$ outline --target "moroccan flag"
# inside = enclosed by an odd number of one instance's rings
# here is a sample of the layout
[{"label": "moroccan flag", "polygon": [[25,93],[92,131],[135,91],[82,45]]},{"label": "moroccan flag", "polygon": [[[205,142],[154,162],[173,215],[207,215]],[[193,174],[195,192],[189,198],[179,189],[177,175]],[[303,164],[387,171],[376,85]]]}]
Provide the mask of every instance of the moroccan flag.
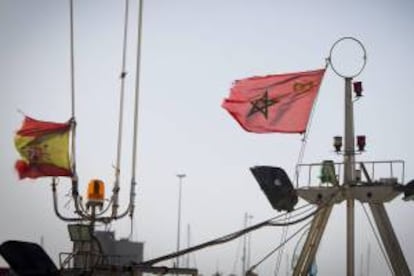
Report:
[{"label": "moroccan flag", "polygon": [[289,133],[302,133],[306,131],[307,124],[313,104],[315,98],[319,89],[325,69],[310,71],[248,78],[236,81],[231,89],[230,96],[224,100],[222,105],[246,131],[258,133],[280,132]]},{"label": "moroccan flag", "polygon": [[14,141],[16,148],[22,159],[16,162],[15,167],[19,175],[19,179],[26,178],[34,178],[48,176],[71,176],[69,156],[69,142],[70,122],[64,123],[59,123],[40,121],[34,119],[26,116],[21,129],[17,131]]}]

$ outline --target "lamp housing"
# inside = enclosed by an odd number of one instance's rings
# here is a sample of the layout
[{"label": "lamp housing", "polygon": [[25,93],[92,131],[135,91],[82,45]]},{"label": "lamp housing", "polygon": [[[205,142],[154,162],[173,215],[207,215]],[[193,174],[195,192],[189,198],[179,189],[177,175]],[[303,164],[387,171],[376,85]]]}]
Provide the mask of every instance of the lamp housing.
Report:
[{"label": "lamp housing", "polygon": [[334,142],[333,144],[336,152],[340,152],[343,144],[343,140],[342,136],[335,136],[334,138]]},{"label": "lamp housing", "polygon": [[353,89],[356,97],[361,97],[362,95],[363,88],[362,86],[362,82],[360,81],[356,81],[358,82],[353,82]]},{"label": "lamp housing", "polygon": [[365,151],[366,141],[366,136],[364,135],[358,135],[357,138],[357,143],[358,149],[360,152]]}]

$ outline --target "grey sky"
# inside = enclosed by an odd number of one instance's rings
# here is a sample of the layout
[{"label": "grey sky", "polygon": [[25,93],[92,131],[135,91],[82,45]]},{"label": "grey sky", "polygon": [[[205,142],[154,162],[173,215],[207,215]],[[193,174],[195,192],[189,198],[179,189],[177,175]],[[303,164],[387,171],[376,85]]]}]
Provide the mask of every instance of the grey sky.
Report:
[{"label": "grey sky", "polygon": [[[365,97],[355,104],[356,133],[367,135],[367,152],[357,159],[368,160],[402,159],[406,161],[406,181],[414,178],[413,135],[410,110],[414,101],[412,87],[414,36],[414,3],[410,1],[312,1],[178,0],[174,1],[146,0],[145,5],[142,50],[142,77],[139,128],[138,188],[134,240],[145,241],[145,258],[152,258],[175,250],[178,184],[177,173],[184,172],[182,221],[184,238],[187,223],[191,224],[192,242],[199,243],[241,228],[245,211],[253,215],[253,223],[276,215],[247,168],[256,165],[275,165],[283,167],[292,175],[301,144],[300,135],[269,134],[261,135],[244,132],[220,106],[234,80],[250,76],[318,69],[323,67],[331,45],[341,36],[354,36],[363,42],[368,52],[368,64],[359,79],[363,81]],[[18,181],[13,165],[18,156],[13,145],[14,132],[20,126],[22,117],[17,110],[39,119],[65,122],[70,116],[68,1],[46,1],[0,0],[0,149],[0,173],[2,180],[0,187],[0,242],[10,239],[37,241],[44,235],[46,249],[55,258],[60,251],[70,250],[66,228],[53,214],[49,179]],[[108,194],[113,180],[115,158],[122,35],[123,1],[75,1],[76,114],[78,123],[77,146],[77,160],[82,192],[90,178],[98,177],[106,181]],[[310,134],[304,162],[319,162],[325,159],[341,160],[332,151],[332,137],[343,133],[343,81],[328,69],[322,84]],[[345,275],[345,211],[342,205],[335,208],[322,241],[317,261],[321,275]],[[132,105],[135,68],[136,30],[136,1],[131,0],[130,28],[128,49],[126,113],[122,167],[122,203],[127,203],[131,170]],[[387,206],[410,267],[414,271],[413,205],[398,198]],[[357,226],[356,263],[358,272],[360,255],[371,245],[371,275],[390,275],[361,209],[357,203]],[[239,241],[194,254],[201,273],[209,275],[217,269],[227,274],[232,272]],[[252,234],[252,264],[279,244],[281,228],[258,230]],[[129,236],[129,220],[124,220],[113,224],[119,238]],[[275,257],[258,268],[261,275],[273,275]],[[59,186],[62,206],[69,199],[63,196],[71,186],[66,179]],[[294,241],[286,249],[291,255]],[[282,276],[285,270],[285,258],[282,263]],[[298,227],[290,227],[290,234]],[[236,273],[240,266],[239,258]]]}]

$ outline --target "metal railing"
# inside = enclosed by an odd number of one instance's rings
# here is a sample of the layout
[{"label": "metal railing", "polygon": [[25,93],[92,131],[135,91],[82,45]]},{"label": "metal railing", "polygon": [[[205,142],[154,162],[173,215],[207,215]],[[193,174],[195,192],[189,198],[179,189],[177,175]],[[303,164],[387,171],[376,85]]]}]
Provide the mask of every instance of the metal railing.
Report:
[{"label": "metal railing", "polygon": [[89,271],[93,271],[95,275],[101,275],[101,273],[111,272],[111,275],[125,275],[124,272],[127,271],[140,273],[144,272],[146,273],[162,275],[167,274],[177,274],[198,276],[198,270],[193,268],[172,268],[161,266],[156,267],[156,266],[143,265],[129,261],[126,264],[125,260],[128,259],[132,260],[137,256],[129,255],[111,255],[99,254],[88,252],[78,252],[72,253],[64,252],[59,254],[59,261],[61,270],[66,271],[76,270]]},{"label": "metal railing", "polygon": [[[331,168],[327,171],[333,173],[337,182],[340,183],[343,178],[344,164],[343,162],[334,162],[330,160],[327,160],[321,163],[298,164],[296,167],[295,184],[296,188],[303,187],[311,187],[327,185],[327,183],[323,181],[323,168],[326,168],[327,162]],[[360,171],[360,164],[363,163],[367,169],[370,177],[374,183],[377,180],[394,178],[399,183],[404,183],[405,179],[405,162],[402,160],[388,160],[386,161],[361,161],[355,162],[356,178],[358,182],[362,181],[362,174],[357,172]]]}]

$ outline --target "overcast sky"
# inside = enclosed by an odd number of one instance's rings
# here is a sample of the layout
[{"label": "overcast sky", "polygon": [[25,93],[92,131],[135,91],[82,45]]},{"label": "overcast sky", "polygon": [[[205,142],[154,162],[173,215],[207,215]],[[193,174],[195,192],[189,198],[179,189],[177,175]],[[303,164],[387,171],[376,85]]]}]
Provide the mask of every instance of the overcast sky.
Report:
[{"label": "overcast sky", "polygon": [[[323,68],[331,46],[338,39],[344,36],[353,36],[361,40],[367,49],[368,64],[358,79],[363,81],[364,97],[355,103],[355,133],[367,135],[367,152],[359,156],[358,160],[405,159],[405,182],[414,178],[413,130],[410,110],[413,106],[414,38],[414,2],[407,0],[346,1],[214,0],[146,0],[144,5],[141,84],[137,172],[138,180],[133,240],[145,242],[145,259],[155,257],[175,251],[178,196],[178,173],[185,173],[182,202],[182,240],[185,244],[187,224],[191,224],[191,243],[197,244],[242,228],[245,211],[253,216],[251,224],[276,215],[249,171],[249,167],[256,165],[271,165],[284,167],[292,178],[301,144],[301,136],[289,134],[254,134],[245,132],[220,106],[234,80],[251,76],[311,70]],[[0,242],[17,239],[39,242],[43,235],[46,250],[57,261],[58,252],[71,250],[65,223],[53,215],[50,179],[19,181],[13,167],[18,155],[13,144],[13,137],[23,118],[18,109],[39,120],[66,121],[70,116],[69,17],[68,0],[0,0],[0,174],[2,178],[0,189]],[[82,194],[90,178],[101,178],[106,182],[108,197],[113,181],[116,152],[117,121],[121,66],[124,1],[106,0],[75,1],[75,63],[77,138],[77,164]],[[322,83],[303,162],[320,162],[326,159],[341,161],[341,157],[333,153],[332,137],[343,134],[343,95],[344,81],[328,69]],[[131,0],[129,28],[124,141],[122,158],[121,209],[127,204],[131,171],[132,106],[135,77],[137,1]],[[316,258],[320,275],[345,275],[345,210],[343,204],[335,206]],[[240,271],[241,243],[237,241],[193,254],[200,272],[208,276],[217,270],[227,274]],[[359,276],[361,255],[366,263],[368,244],[371,249],[371,275],[390,275],[360,204],[356,202],[356,270]],[[414,272],[413,202],[403,202],[399,196],[386,206],[410,268]],[[251,263],[255,263],[279,244],[282,228],[268,228],[252,233]],[[126,218],[111,225],[118,238],[127,237],[131,228]],[[64,209],[70,184],[69,180],[61,179],[59,186],[61,209],[71,215],[71,209]],[[262,275],[274,275],[276,254],[256,269]],[[345,55],[341,62],[359,63],[358,55]],[[296,241],[292,240],[285,249],[291,257]],[[284,256],[280,275],[285,275],[287,260]],[[287,229],[292,234],[299,226]]]}]

